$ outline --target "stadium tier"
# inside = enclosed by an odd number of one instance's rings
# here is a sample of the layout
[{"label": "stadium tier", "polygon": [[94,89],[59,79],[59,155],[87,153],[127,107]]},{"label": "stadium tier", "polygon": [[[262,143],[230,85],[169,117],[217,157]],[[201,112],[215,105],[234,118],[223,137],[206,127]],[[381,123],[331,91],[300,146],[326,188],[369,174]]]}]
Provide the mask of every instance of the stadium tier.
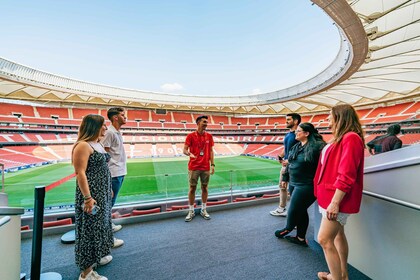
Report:
[{"label": "stadium tier", "polygon": [[[101,114],[106,118],[106,109],[69,108],[47,107],[10,104],[3,104],[0,119],[0,145],[3,155],[0,160],[8,168],[46,162],[53,160],[58,161],[70,159],[71,145],[76,141],[77,128],[85,114]],[[128,120],[123,129],[123,137],[128,158],[167,157],[173,157],[182,156],[183,143],[188,132],[196,129],[195,118],[201,114],[186,112],[165,112],[158,114],[152,110],[141,110],[127,109]],[[215,137],[215,151],[217,155],[235,155],[244,154],[275,158],[283,149],[282,144],[283,138],[287,130],[284,116],[248,117],[243,117],[216,115],[210,115],[208,129]],[[366,125],[366,142],[383,133],[390,123],[402,123],[403,133],[399,136],[405,145],[418,143],[420,139],[420,129],[418,123],[418,115],[420,111],[420,102],[408,102],[386,107],[367,108],[358,110],[362,124]],[[302,115],[302,122],[312,122],[323,134],[325,140],[329,141],[331,137],[326,113]],[[41,145],[37,147],[34,143]]]},{"label": "stadium tier", "polygon": [[[78,126],[85,115],[90,114],[101,114],[106,118],[106,109],[67,108],[45,107],[33,107],[25,105],[6,104],[2,105],[8,110],[3,110],[0,116],[0,123],[5,124],[15,124],[47,126]],[[127,109],[127,115],[128,119],[126,127],[135,128],[189,129],[195,129],[194,119],[200,114],[183,113],[179,112],[166,112],[166,114],[157,114],[152,110],[139,110]],[[379,107],[359,110],[359,115],[363,124],[387,123],[406,121],[417,119],[420,108],[419,102],[409,102],[386,107]],[[209,124],[209,129],[218,130],[237,130],[240,123],[240,129],[248,130],[251,129],[285,129],[284,117],[236,117],[230,116],[210,115]],[[302,122],[311,122],[320,127],[324,127],[328,126],[327,121],[328,114],[322,112],[321,114],[305,115],[302,116]]]}]

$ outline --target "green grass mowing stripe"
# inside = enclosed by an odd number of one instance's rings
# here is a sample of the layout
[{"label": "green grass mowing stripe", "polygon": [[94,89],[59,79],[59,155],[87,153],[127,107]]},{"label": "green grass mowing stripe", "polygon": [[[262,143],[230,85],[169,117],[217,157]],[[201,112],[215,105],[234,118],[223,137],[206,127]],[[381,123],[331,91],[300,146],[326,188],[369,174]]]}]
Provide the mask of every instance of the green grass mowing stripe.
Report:
[{"label": "green grass mowing stripe", "polygon": [[[119,202],[126,202],[187,195],[188,191],[187,158],[143,159],[128,160],[128,173],[126,177],[118,199]],[[209,187],[210,194],[214,191],[229,191],[231,179],[234,189],[245,189],[277,184],[280,167],[277,161],[241,156],[239,157],[221,157],[215,159],[216,167],[216,173],[211,177]],[[72,173],[74,168],[67,162],[38,168],[34,168],[6,175],[6,191],[9,196],[9,205],[29,208],[33,208],[33,188],[38,185],[48,185]],[[75,178],[47,192],[46,201],[47,206],[67,205],[74,204]]]},{"label": "green grass mowing stripe", "polygon": [[[9,205],[19,207],[32,208],[34,201],[34,190],[35,186],[48,185],[74,172],[73,167],[67,163],[58,163],[60,164],[49,165],[23,170],[16,173],[8,173],[5,177],[5,191],[8,195]],[[64,201],[68,200],[67,197]],[[48,201],[47,197],[46,201]]]}]

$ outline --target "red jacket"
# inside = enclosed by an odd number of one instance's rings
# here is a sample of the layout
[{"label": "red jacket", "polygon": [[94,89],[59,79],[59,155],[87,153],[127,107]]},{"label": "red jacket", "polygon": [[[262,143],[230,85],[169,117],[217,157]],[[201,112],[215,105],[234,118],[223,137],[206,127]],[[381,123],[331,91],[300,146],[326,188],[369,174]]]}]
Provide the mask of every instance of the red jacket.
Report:
[{"label": "red jacket", "polygon": [[364,159],[364,145],[362,140],[359,135],[353,132],[348,132],[343,137],[340,143],[333,143],[326,152],[324,158],[324,164],[321,164],[321,159],[319,160],[317,169],[314,180],[314,193],[318,200],[318,203],[322,208],[327,209],[335,193],[336,188],[346,193],[340,204],[339,211],[343,213],[358,213],[359,211],[362,197],[363,185]]}]

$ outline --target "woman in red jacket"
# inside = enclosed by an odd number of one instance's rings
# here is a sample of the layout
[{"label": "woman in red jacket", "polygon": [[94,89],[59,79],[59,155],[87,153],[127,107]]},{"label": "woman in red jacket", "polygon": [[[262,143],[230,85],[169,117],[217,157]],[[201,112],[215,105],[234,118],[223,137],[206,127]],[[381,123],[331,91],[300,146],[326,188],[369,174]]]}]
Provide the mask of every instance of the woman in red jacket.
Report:
[{"label": "woman in red jacket", "polygon": [[363,185],[364,151],[364,134],[357,114],[352,106],[345,104],[333,107],[330,116],[330,121],[333,137],[332,141],[323,150],[318,165],[314,180],[314,191],[318,201],[320,213],[323,215],[318,236],[318,240],[323,249],[330,273],[322,272],[318,272],[318,278],[323,280],[328,279],[336,280],[341,279],[348,280],[347,262],[348,256],[348,245],[344,230],[344,226],[349,215],[359,212],[362,197]]}]

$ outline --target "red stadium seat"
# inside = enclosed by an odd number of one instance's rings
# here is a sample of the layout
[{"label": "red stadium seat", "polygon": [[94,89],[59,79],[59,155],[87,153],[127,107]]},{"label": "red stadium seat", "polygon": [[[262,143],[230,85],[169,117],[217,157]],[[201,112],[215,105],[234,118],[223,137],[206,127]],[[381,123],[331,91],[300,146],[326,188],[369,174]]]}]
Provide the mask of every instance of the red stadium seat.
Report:
[{"label": "red stadium seat", "polygon": [[[166,210],[168,211],[181,210],[188,209],[189,207],[189,205],[172,205],[171,207]],[[196,206],[196,202],[194,205],[194,209]]]},{"label": "red stadium seat", "polygon": [[266,198],[279,197],[279,193],[275,193],[277,194],[265,194],[261,197],[263,198]]},{"label": "red stadium seat", "polygon": [[30,229],[29,225],[24,225],[26,226],[21,226],[21,231],[29,230]]},{"label": "red stadium seat", "polygon": [[207,201],[207,206],[219,205],[228,203],[228,199],[223,199],[225,200],[215,201]]},{"label": "red stadium seat", "polygon": [[118,217],[120,218],[124,218],[132,216],[132,215],[131,211],[130,213],[123,214]]},{"label": "red stadium seat", "polygon": [[43,224],[43,228],[55,227],[58,226],[71,225],[72,223],[72,219],[70,218],[65,218],[67,219],[63,219],[55,221],[44,222]]},{"label": "red stadium seat", "polygon": [[256,196],[253,196],[249,197],[239,197],[234,200],[234,202],[239,202],[252,200],[256,199]]},{"label": "red stadium seat", "polygon": [[132,212],[132,216],[137,216],[150,214],[155,213],[159,213],[161,209],[159,208],[161,207],[158,207],[156,208],[144,210],[133,210]]},{"label": "red stadium seat", "polygon": [[118,212],[114,212],[113,214],[112,212],[112,219],[116,219],[128,217],[132,216],[132,213],[120,214]]}]

